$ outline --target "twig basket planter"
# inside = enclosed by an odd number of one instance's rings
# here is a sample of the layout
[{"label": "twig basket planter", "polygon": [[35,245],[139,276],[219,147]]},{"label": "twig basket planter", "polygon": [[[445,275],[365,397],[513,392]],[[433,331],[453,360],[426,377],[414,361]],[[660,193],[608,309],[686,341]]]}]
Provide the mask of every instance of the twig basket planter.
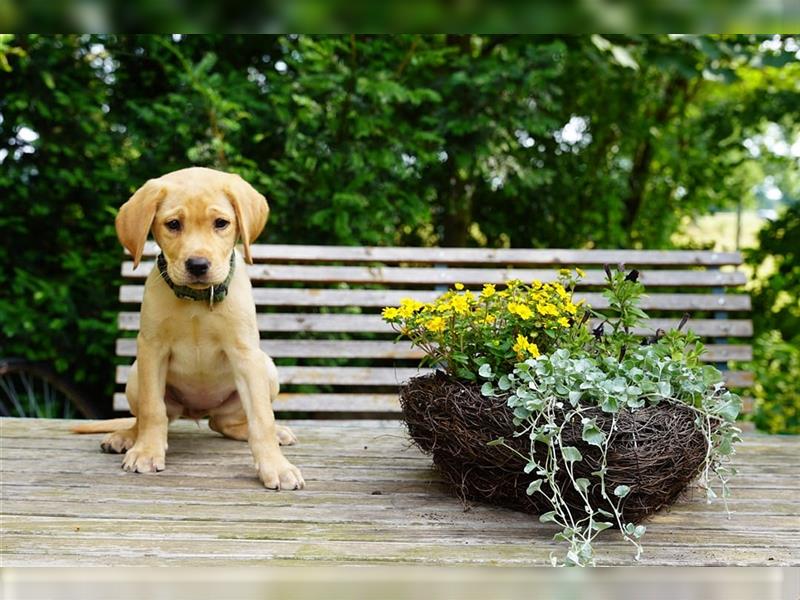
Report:
[{"label": "twig basket planter", "polygon": [[[439,372],[411,379],[401,389],[400,402],[410,436],[419,448],[432,456],[434,465],[462,502],[478,501],[539,515],[551,509],[540,493],[530,496],[525,491],[534,476],[523,473],[530,450],[529,435],[513,436],[520,427],[514,426],[512,410],[506,406],[506,396],[487,397],[482,394],[479,386]],[[618,413],[615,430],[611,434],[611,416],[599,408],[589,409],[601,430],[610,435],[606,479],[606,488],[624,485],[631,489],[622,506],[623,522],[639,523],[653,513],[674,503],[684,489],[700,473],[707,451],[707,441],[695,424],[696,415],[690,408],[675,404],[661,403],[632,410],[622,410]],[[591,480],[590,501],[595,507],[603,506],[600,487],[591,473],[599,468],[600,458],[599,449],[582,441],[580,421],[565,428],[564,442],[577,447],[584,459],[575,465],[576,476]],[[576,514],[585,514],[582,501],[566,480],[560,489],[567,503]],[[503,437],[507,446],[486,444]]]}]

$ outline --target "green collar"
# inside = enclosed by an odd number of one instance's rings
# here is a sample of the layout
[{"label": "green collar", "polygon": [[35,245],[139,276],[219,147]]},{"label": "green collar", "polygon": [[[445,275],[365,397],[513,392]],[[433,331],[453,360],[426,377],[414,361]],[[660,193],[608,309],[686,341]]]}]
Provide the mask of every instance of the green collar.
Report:
[{"label": "green collar", "polygon": [[224,300],[228,292],[228,287],[234,274],[235,266],[235,252],[231,252],[229,273],[225,280],[220,284],[202,289],[196,289],[186,286],[177,285],[172,281],[167,272],[167,263],[163,253],[159,254],[157,261],[157,266],[162,277],[167,284],[178,298],[199,301],[208,302],[211,309],[213,310],[213,305]]}]

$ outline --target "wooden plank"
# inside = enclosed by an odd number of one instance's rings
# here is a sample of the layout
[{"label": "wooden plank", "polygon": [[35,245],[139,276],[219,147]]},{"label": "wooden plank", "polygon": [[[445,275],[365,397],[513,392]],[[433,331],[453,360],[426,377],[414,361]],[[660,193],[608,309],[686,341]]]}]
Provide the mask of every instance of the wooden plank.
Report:
[{"label": "wooden plank", "polygon": [[[385,394],[351,393],[346,394],[330,393],[281,393],[273,406],[274,410],[278,413],[293,412],[348,412],[371,413],[393,413],[399,416],[400,410],[399,400],[397,394]],[[125,393],[115,393],[113,397],[113,411],[124,412],[130,410]]]},{"label": "wooden plank", "polygon": [[[330,413],[381,413],[399,418],[401,412],[398,395],[394,394],[375,394],[353,393],[344,394],[330,393],[281,393],[273,407],[278,415],[297,412]],[[124,393],[117,392],[113,396],[113,410],[119,412],[126,412],[130,409]],[[743,406],[742,414],[750,414],[753,409],[753,399],[749,397],[742,397]]]},{"label": "wooden plank", "polygon": [[[540,280],[544,282],[556,281],[558,271],[546,269],[517,269],[455,268],[443,269],[408,267],[317,266],[297,265],[247,265],[247,271],[251,281],[379,284],[450,285],[456,282],[472,285],[487,283],[501,284],[513,279],[520,279],[524,281]],[[646,286],[695,287],[716,287],[744,285],[747,281],[745,273],[737,271],[701,270],[697,271],[681,270],[652,270],[643,272],[640,279]],[[132,262],[126,261],[122,265],[122,276],[129,279],[144,279],[153,268],[154,262],[144,262],[134,271]],[[605,273],[601,270],[588,270],[580,284],[584,286],[597,286],[605,284]]]},{"label": "wooden plank", "polygon": [[750,371],[723,371],[723,378],[727,386],[733,388],[748,388],[753,386],[755,382],[754,373]]},{"label": "wooden plank", "polygon": [[[318,385],[377,386],[392,386],[401,385],[410,378],[431,373],[433,369],[423,368],[377,367],[353,367],[343,366],[331,367],[309,366],[282,366],[278,368],[281,385],[313,384]],[[723,375],[726,382],[733,387],[747,387],[753,384],[753,373],[743,371],[725,371]],[[122,384],[126,382],[130,370],[130,366],[118,365],[116,371],[116,383]],[[345,406],[339,410],[348,410]]]},{"label": "wooden plank", "polygon": [[[370,541],[319,541],[267,539],[219,539],[203,545],[202,540],[156,539],[121,539],[109,534],[103,541],[73,535],[51,536],[47,543],[54,555],[84,560],[90,558],[111,560],[115,565],[135,565],[148,564],[140,558],[147,555],[159,557],[163,564],[198,563],[213,565],[243,565],[242,561],[272,565],[277,560],[294,561],[296,565],[312,566],[318,561],[333,561],[345,564],[372,564],[382,560],[402,564],[431,565],[453,565],[457,564],[539,566],[549,565],[549,554],[561,550],[555,543],[511,544],[498,540],[493,543],[433,543]],[[634,563],[630,547],[618,542],[614,545],[597,544],[601,553],[598,562],[600,566],[637,564],[646,565],[793,565],[793,546],[790,542],[770,548],[740,544],[738,551],[734,545],[704,546],[687,545],[677,551],[659,553],[654,549]],[[15,537],[7,541],[8,552],[18,554],[16,565],[30,565],[31,555],[43,559],[45,555],[37,547],[43,540],[37,537]]]},{"label": "wooden plank", "polygon": [[[252,486],[245,489],[175,489],[150,501],[163,506],[184,504],[205,507],[220,507],[245,504],[262,505],[266,508],[286,501],[273,498],[264,499],[265,490]],[[312,485],[294,501],[297,508],[307,508],[313,510],[324,504],[331,508],[356,504],[367,509],[383,508],[388,501],[383,495],[345,492],[332,493],[325,490],[315,490]],[[86,494],[85,487],[58,487],[58,494],[51,486],[14,484],[6,487],[4,501],[29,501],[35,504],[43,502],[79,503]],[[791,501],[756,502],[731,500],[729,506],[735,515],[787,517],[798,516],[798,511]],[[446,513],[460,509],[436,487],[434,493],[396,494],[395,508],[416,508],[426,501],[430,510],[438,510]],[[119,504],[134,504],[142,501],[142,491],[120,482],[112,486],[103,486],[105,494],[113,495]],[[681,503],[685,512],[703,515],[713,521],[719,516],[721,506],[709,504],[699,498]],[[754,534],[754,527],[750,524],[743,523],[740,527],[733,526],[725,533],[732,534],[737,538]],[[773,536],[773,542],[790,541],[789,536],[800,534],[800,525]],[[515,524],[501,521],[495,527],[487,526],[493,537],[500,531],[513,532]],[[480,527],[475,527],[471,537],[479,538],[488,533]],[[537,529],[545,531],[550,527],[534,527],[528,525],[523,528],[528,535]],[[675,520],[678,529],[684,529],[685,522]],[[705,543],[718,543],[724,540],[724,535],[722,539],[706,540]],[[459,527],[462,531],[472,529],[468,525]],[[232,521],[233,527],[240,525],[240,521]],[[447,533],[441,533],[439,539],[446,537]],[[181,465],[175,464],[176,470]],[[197,518],[203,515],[195,514]]]},{"label": "wooden plank", "polygon": [[[262,339],[260,344],[263,351],[274,358],[344,358],[348,359],[365,358],[375,359],[418,360],[424,356],[424,351],[414,347],[406,340],[393,341],[387,340],[332,340],[310,339],[301,340],[281,339]],[[730,360],[747,361],[752,359],[752,347],[748,345],[711,344],[706,346],[706,351],[701,359],[705,362],[725,362]],[[136,357],[136,340],[132,338],[116,339],[116,355],[123,357]]]},{"label": "wooden plank", "polygon": [[[258,313],[257,318],[260,332],[338,332],[395,334],[394,330],[376,314],[347,314],[343,313],[329,314],[305,313]],[[746,319],[691,319],[687,327],[702,337],[751,337],[753,332],[752,322]],[[652,319],[648,321],[648,326],[634,329],[635,335],[652,335],[658,328],[667,330],[677,326],[679,319]],[[119,329],[126,331],[137,331],[139,327],[139,313],[125,311],[118,314]],[[594,326],[597,322],[593,319],[590,323]]]},{"label": "wooden plank", "polygon": [[[374,367],[278,367],[281,385],[311,384],[328,385],[373,386],[377,385],[392,386],[399,385],[410,378],[432,372],[432,369]],[[116,383],[122,384],[126,382],[130,367],[121,365],[116,368]]]},{"label": "wooden plank", "polygon": [[[396,306],[405,298],[411,297],[423,302],[430,302],[436,299],[442,292],[423,290],[325,289],[277,288],[254,287],[253,292],[254,300],[257,306],[340,307],[373,307]],[[705,311],[749,311],[751,307],[750,295],[744,294],[697,294],[687,293],[665,294],[654,293],[644,297],[640,306],[645,310]],[[120,287],[119,300],[124,303],[140,304],[143,296],[144,285],[124,285]],[[584,300],[595,309],[605,309],[609,307],[608,300],[600,293],[585,293],[579,292],[575,294],[575,301]]]},{"label": "wooden plank", "polygon": [[[508,265],[524,264],[537,265],[590,265],[616,264],[672,266],[718,266],[743,264],[742,254],[738,252],[697,251],[689,250],[637,250],[595,249],[587,250],[565,249],[527,249],[521,248],[499,249],[467,248],[329,246],[302,245],[255,244],[251,246],[251,254],[257,262],[291,261],[306,262],[377,262],[396,263],[401,262],[443,264],[473,264],[478,263]],[[147,242],[143,253],[146,258],[154,258],[160,250],[155,242]]]},{"label": "wooden plank", "polygon": [[[529,543],[532,530],[527,525],[515,529],[505,526],[496,527],[487,522],[481,527],[460,526],[447,528],[425,525],[414,527],[391,527],[378,523],[354,523],[345,525],[333,523],[260,523],[256,521],[245,523],[221,523],[197,521],[175,522],[172,533],[166,534],[158,523],[145,519],[75,519],[44,516],[14,516],[6,520],[7,534],[15,537],[74,534],[77,527],[83,539],[105,540],[110,526],[124,539],[149,539],[158,538],[211,540],[218,539],[288,539],[321,541],[328,540],[416,541],[421,544],[452,542],[467,544],[492,543],[506,535],[509,543]],[[768,532],[718,532],[713,540],[698,538],[697,543],[702,546],[721,544],[733,545],[747,541],[754,545],[762,547],[769,545]],[[648,547],[675,545],[667,532],[657,531],[647,537]],[[788,532],[771,540],[776,544],[790,544],[792,540]]]}]

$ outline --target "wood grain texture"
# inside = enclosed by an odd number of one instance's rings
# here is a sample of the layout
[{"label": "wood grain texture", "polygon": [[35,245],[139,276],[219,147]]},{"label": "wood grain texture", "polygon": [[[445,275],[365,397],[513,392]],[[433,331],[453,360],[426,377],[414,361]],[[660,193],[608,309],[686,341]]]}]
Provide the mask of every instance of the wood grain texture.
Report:
[{"label": "wood grain texture", "polygon": [[[598,249],[586,250],[564,249],[525,249],[521,248],[503,249],[420,247],[377,247],[256,244],[251,246],[251,254],[256,262],[294,261],[301,262],[372,262],[396,263],[400,262],[438,264],[519,264],[559,266],[618,264],[660,266],[721,266],[743,264],[742,255],[738,252],[655,250],[613,250]],[[154,258],[160,250],[155,242],[145,244],[144,257]]]},{"label": "wood grain texture", "polygon": [[[358,314],[338,313],[334,314],[304,313],[259,313],[256,318],[260,332],[332,332],[397,334],[378,314]],[[751,337],[753,333],[752,321],[746,319],[691,319],[686,327],[702,337]],[[653,335],[657,329],[669,330],[678,324],[679,318],[671,319],[655,318],[649,320],[646,327],[639,327],[632,330],[635,335]],[[118,327],[124,331],[137,331],[140,323],[139,313],[124,311],[118,314]],[[588,323],[594,327],[600,322],[594,319]]]},{"label": "wood grain texture", "polygon": [[[354,359],[358,358],[406,360],[419,360],[425,355],[421,349],[413,347],[408,341],[374,340],[278,339],[262,339],[260,344],[262,349],[273,358],[337,358]],[[708,344],[702,358],[703,362],[747,361],[752,359],[752,349],[750,345],[722,344]],[[116,339],[116,355],[122,357],[136,357],[136,340],[132,338]]]},{"label": "wood grain texture", "polygon": [[[307,366],[294,367],[284,366],[278,368],[281,385],[315,384],[321,385],[368,386],[397,386],[401,385],[410,378],[431,373],[433,369],[425,368],[385,367],[337,367]],[[725,371],[723,375],[725,382],[731,387],[747,387],[753,384],[753,377],[751,372],[741,371]],[[121,364],[116,371],[116,383],[121,384],[126,383],[130,367]]]},{"label": "wood grain texture", "polygon": [[[254,282],[253,296],[257,306],[336,307],[354,307],[377,308],[399,305],[404,298],[412,297],[419,301],[430,302],[436,299],[441,291],[401,289],[370,289],[348,288],[344,289],[259,287],[259,282]],[[684,311],[713,311],[717,312],[740,311],[749,311],[751,307],[750,296],[745,294],[652,293],[642,298],[641,307],[645,310]],[[140,304],[143,296],[144,285],[121,285],[119,296],[120,302],[128,304]],[[609,305],[608,301],[602,294],[594,292],[576,292],[575,301],[584,300],[595,309],[606,309]]]},{"label": "wood grain texture", "polygon": [[[166,471],[156,475],[133,475],[120,470],[121,456],[100,453],[99,435],[79,436],[68,433],[69,421],[1,419],[0,445],[2,565],[7,566],[73,566],[246,565],[397,564],[546,565],[550,552],[563,553],[563,547],[551,539],[555,529],[530,516],[474,503],[466,513],[460,502],[448,494],[425,456],[410,444],[400,423],[387,421],[290,422],[301,442],[285,454],[303,470],[308,488],[298,492],[268,492],[256,480],[246,444],[221,438],[201,423],[181,422],[172,425]],[[632,550],[613,531],[603,533],[596,546],[599,565],[800,565],[800,486],[792,465],[800,450],[798,438],[747,434],[734,459],[740,474],[734,478],[730,520],[720,503],[706,504],[703,494],[691,489],[670,511],[662,511],[649,522],[641,563],[634,562]]]},{"label": "wood grain texture", "polygon": [[[352,266],[260,264],[247,265],[247,271],[251,281],[326,283],[444,285],[451,285],[458,282],[468,285],[481,285],[485,283],[502,284],[514,279],[526,281],[539,280],[543,282],[552,282],[558,278],[558,271],[551,269],[504,268],[468,268],[460,267],[441,269],[426,267]],[[738,271],[704,270],[659,270],[643,271],[639,281],[650,287],[676,286],[689,287],[736,286],[746,284],[746,274]],[[134,270],[132,262],[126,261],[122,263],[121,275],[128,279],[145,279],[154,266],[152,261],[143,262]],[[580,282],[580,286],[600,286],[605,284],[605,273],[601,270],[586,270],[586,275]]]}]

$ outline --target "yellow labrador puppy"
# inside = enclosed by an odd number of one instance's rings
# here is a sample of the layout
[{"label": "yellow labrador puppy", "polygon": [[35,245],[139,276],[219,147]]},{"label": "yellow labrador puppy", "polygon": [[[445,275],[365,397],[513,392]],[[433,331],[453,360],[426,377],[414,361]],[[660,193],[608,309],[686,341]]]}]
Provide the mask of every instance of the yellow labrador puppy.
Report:
[{"label": "yellow labrador puppy", "polygon": [[[168,423],[178,417],[199,418],[208,415],[210,428],[230,438],[248,441],[260,479],[269,489],[299,489],[305,487],[301,472],[284,457],[278,444],[293,444],[296,440],[289,428],[276,425],[271,404],[279,392],[278,373],[272,360],[260,349],[256,313],[245,262],[252,263],[249,245],[264,228],[268,214],[267,200],[239,176],[205,168],[187,168],[147,181],[121,208],[115,221],[119,240],[133,257],[134,268],[139,264],[148,234],[151,230],[163,253],[146,280],[137,345],[137,360],[132,364],[125,392],[134,418],[79,425],[74,430],[79,433],[110,432],[101,445],[106,452],[124,453],[123,469],[144,474],[165,469]],[[243,244],[243,258],[234,247],[238,236]]]}]

